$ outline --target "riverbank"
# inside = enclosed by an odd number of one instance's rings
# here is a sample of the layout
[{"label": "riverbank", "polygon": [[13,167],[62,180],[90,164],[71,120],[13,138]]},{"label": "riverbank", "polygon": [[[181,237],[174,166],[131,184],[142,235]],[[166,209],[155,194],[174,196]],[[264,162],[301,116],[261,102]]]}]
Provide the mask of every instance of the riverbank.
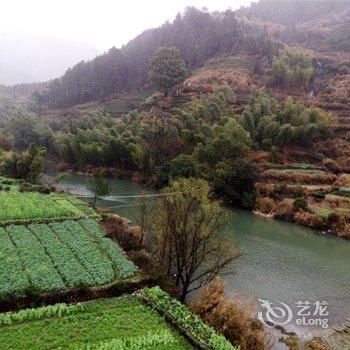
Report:
[{"label": "riverbank", "polygon": [[[258,298],[270,301],[277,304],[281,301],[291,306],[297,312],[296,301],[310,301],[325,300],[329,301],[329,322],[331,326],[340,324],[345,321],[350,313],[350,282],[347,277],[350,270],[350,245],[349,241],[326,235],[320,235],[315,231],[302,226],[278,220],[267,220],[246,210],[234,209],[227,209],[228,222],[222,234],[230,239],[235,246],[242,254],[232,267],[234,272],[233,276],[226,276],[225,280],[228,286],[228,296],[233,293],[253,298],[259,308]],[[132,218],[132,210],[135,199],[141,193],[153,195],[157,193],[154,189],[126,180],[110,179],[111,187],[111,193],[109,197],[98,201],[98,206],[106,207],[124,217]],[[89,202],[91,201],[91,195],[86,187],[88,178],[85,176],[71,175],[62,181],[62,186],[67,190]],[[294,331],[301,335],[306,330],[295,325],[290,325],[288,331]],[[148,197],[152,200],[157,197]]]},{"label": "riverbank", "polygon": [[[290,191],[286,185],[286,193],[279,196],[275,196],[271,194],[271,188],[268,197],[266,197],[266,185],[264,188],[261,183],[257,183],[257,192],[260,194],[254,207],[252,213],[271,219],[285,221],[303,226],[318,231],[323,234],[339,237],[346,239],[350,239],[350,217],[347,212],[350,211],[350,200],[344,199],[346,207],[337,213],[329,209],[325,208],[316,212],[312,210],[315,206],[315,201],[302,190],[300,196],[306,196],[306,201],[312,203],[306,210],[301,208],[295,209],[293,206],[293,199],[290,198]],[[115,168],[105,168],[87,167],[86,172],[68,170],[79,176],[91,176],[97,172],[111,179],[131,181],[140,185],[152,188],[156,191],[156,179],[154,175],[143,174],[138,171],[132,171],[118,170]],[[316,204],[316,209],[321,206],[319,199]],[[341,199],[336,199],[338,207]],[[314,187],[313,192],[317,191]],[[298,191],[300,191],[301,185]]]}]

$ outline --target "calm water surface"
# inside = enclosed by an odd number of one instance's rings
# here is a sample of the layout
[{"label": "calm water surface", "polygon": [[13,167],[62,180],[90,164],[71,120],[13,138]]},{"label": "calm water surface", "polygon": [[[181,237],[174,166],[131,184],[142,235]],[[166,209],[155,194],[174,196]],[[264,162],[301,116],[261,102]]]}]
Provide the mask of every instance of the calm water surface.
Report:
[{"label": "calm water surface", "polygon": [[[223,233],[230,238],[242,255],[234,264],[234,274],[226,278],[230,292],[242,294],[255,299],[265,299],[275,303],[281,301],[290,305],[295,310],[295,301],[328,301],[328,306],[330,325],[340,324],[350,317],[350,241],[326,236],[319,235],[314,231],[297,225],[275,220],[267,220],[249,212],[237,209],[228,209],[229,223]],[[111,207],[119,214],[130,218],[132,204],[136,196],[143,192],[150,194],[157,193],[130,181],[122,180],[111,180],[112,191],[110,196],[104,200],[99,201],[99,205]],[[69,191],[87,200],[92,196],[86,188],[87,178],[83,176],[71,175],[61,183]],[[309,327],[300,327],[290,326],[289,328],[302,332],[308,332]]]}]

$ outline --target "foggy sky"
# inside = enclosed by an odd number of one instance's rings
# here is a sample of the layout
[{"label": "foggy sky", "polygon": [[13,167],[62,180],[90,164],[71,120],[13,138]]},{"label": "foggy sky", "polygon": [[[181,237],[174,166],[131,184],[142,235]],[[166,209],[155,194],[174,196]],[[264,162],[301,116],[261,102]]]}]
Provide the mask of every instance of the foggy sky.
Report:
[{"label": "foggy sky", "polygon": [[194,6],[198,8],[206,7],[210,11],[232,9],[250,5],[251,0],[177,0],[171,1],[143,0],[31,0],[1,0],[0,29],[0,84],[10,84],[22,82],[42,81],[61,75],[69,67],[83,59],[90,59],[114,46],[120,47],[146,29],[156,27],[168,20],[172,21],[178,12],[182,12],[188,6]]}]

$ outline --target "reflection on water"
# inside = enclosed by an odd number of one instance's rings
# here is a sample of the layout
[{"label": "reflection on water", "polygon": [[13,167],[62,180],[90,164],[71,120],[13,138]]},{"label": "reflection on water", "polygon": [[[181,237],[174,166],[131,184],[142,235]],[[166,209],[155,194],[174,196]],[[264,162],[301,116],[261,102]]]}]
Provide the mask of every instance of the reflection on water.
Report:
[{"label": "reflection on water", "polygon": [[[350,317],[350,242],[332,237],[318,235],[313,231],[297,225],[273,220],[267,220],[246,211],[235,209],[228,209],[229,223],[223,233],[230,238],[242,255],[234,264],[234,275],[226,277],[230,292],[242,292],[252,297],[265,299],[276,302],[281,301],[292,305],[298,301],[328,301],[331,324],[338,324]],[[113,208],[118,214],[130,218],[132,204],[136,196],[142,192],[149,194],[156,194],[156,192],[126,180],[111,180],[111,195],[104,200],[99,201],[99,205]],[[88,200],[91,195],[86,188],[87,179],[83,176],[70,176],[63,181],[64,186],[71,192]],[[149,199],[154,200],[155,196]]]}]

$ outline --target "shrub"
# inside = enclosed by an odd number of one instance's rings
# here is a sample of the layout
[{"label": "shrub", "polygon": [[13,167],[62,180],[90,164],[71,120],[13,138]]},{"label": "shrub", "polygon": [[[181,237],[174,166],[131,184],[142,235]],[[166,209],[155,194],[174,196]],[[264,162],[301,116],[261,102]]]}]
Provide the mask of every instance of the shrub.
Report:
[{"label": "shrub", "polygon": [[308,204],[306,199],[304,198],[296,198],[293,202],[293,206],[296,211],[300,210],[301,209],[305,211],[308,211]]},{"label": "shrub", "polygon": [[265,214],[267,214],[272,212],[277,208],[273,199],[266,197],[262,197],[264,198],[260,198],[257,200],[256,209]]},{"label": "shrub", "polygon": [[317,199],[320,199],[321,200],[325,198],[326,194],[326,192],[322,191],[316,191],[312,193],[312,196]]},{"label": "shrub", "polygon": [[50,187],[45,185],[40,185],[37,187],[37,191],[40,193],[45,194],[50,194],[53,190],[54,189]]},{"label": "shrub", "polygon": [[19,191],[22,192],[34,192],[36,190],[36,186],[29,183],[21,183],[19,187]]},{"label": "shrub", "polygon": [[339,173],[340,169],[340,168],[336,161],[332,159],[325,159],[323,162],[324,166],[331,171],[335,173]]},{"label": "shrub", "polygon": [[299,210],[299,211],[295,213],[294,218],[294,222],[301,225],[316,229],[320,229],[323,227],[322,223],[322,219],[320,219],[317,215],[304,211]]},{"label": "shrub", "polygon": [[293,221],[294,214],[294,210],[293,206],[290,202],[286,201],[281,201],[277,206],[277,207],[275,215],[276,218],[287,221]]}]

